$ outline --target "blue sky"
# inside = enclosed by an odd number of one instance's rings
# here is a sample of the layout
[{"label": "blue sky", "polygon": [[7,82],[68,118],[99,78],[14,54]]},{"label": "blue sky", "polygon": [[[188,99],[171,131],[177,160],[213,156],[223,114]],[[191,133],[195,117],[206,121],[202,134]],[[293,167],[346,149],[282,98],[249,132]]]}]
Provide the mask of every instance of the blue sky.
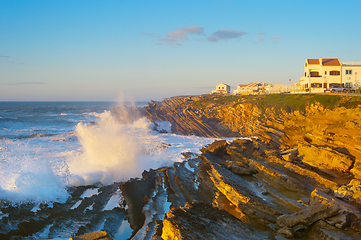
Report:
[{"label": "blue sky", "polygon": [[234,89],[237,85],[257,81],[288,84],[290,78],[294,84],[303,75],[303,64],[307,58],[336,57],[341,61],[354,62],[361,62],[361,1],[355,0],[342,2],[330,0],[326,1],[255,0],[251,1],[225,0],[151,0],[104,1],[86,0],[50,0],[38,1],[0,0],[0,101],[113,101],[122,98],[141,101],[157,100],[176,95],[201,94],[210,92],[217,84],[222,82],[230,85]]}]

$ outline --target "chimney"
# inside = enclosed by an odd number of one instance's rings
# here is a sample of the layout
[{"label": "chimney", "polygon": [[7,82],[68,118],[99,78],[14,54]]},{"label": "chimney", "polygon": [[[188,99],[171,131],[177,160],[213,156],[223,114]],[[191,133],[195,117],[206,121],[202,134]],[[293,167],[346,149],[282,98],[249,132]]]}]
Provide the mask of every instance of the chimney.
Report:
[{"label": "chimney", "polygon": [[319,59],[319,63],[322,67],[323,64],[322,61],[322,57],[320,57]]}]

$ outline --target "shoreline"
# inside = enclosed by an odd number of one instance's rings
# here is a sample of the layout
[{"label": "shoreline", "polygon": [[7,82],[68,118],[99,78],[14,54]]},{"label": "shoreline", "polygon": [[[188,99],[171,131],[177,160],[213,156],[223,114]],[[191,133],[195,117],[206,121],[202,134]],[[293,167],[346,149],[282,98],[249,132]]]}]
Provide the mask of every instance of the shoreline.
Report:
[{"label": "shoreline", "polygon": [[[234,141],[217,140],[201,149],[201,154],[184,153],[185,160],[168,167],[144,171],[141,178],[107,186],[95,185],[76,187],[65,204],[55,203],[52,209],[42,204],[36,213],[31,213],[32,206],[25,206],[20,217],[18,208],[1,209],[4,216],[0,221],[12,222],[18,229],[4,230],[0,235],[4,239],[22,236],[34,236],[52,224],[60,226],[73,222],[78,222],[65,229],[77,236],[92,232],[103,231],[114,239],[126,218],[133,232],[129,238],[137,239],[141,236],[156,239],[206,239],[225,238],[270,239],[279,238],[322,239],[326,237],[344,239],[360,239],[361,225],[361,170],[361,153],[358,147],[361,143],[361,110],[358,97],[348,99],[341,96],[276,95],[272,96],[256,96],[236,97],[216,96],[206,97],[192,96],[167,98],[161,102],[151,101],[146,107],[126,108],[133,117],[148,117],[152,122],[167,121],[172,122],[172,129],[177,134],[206,136],[222,136],[237,135]],[[103,210],[110,198],[120,193],[122,197],[121,204],[110,210]],[[82,194],[95,188],[99,194],[82,199]],[[239,136],[252,138],[242,140]]]}]

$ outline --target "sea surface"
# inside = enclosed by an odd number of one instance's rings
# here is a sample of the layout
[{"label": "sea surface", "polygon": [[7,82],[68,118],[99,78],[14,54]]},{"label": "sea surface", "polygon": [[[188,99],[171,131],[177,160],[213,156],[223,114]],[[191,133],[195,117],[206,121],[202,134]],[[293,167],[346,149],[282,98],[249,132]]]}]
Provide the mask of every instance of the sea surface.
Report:
[{"label": "sea surface", "polygon": [[[66,202],[69,197],[68,187],[87,185],[96,183],[106,185],[139,177],[144,170],[154,169],[164,166],[170,166],[175,162],[183,161],[182,152],[189,152],[198,153],[201,147],[212,142],[215,139],[192,136],[175,135],[170,132],[170,123],[165,122],[155,125],[145,118],[141,118],[129,123],[120,123],[117,119],[122,116],[116,116],[109,110],[122,105],[112,102],[0,102],[0,202],[6,202],[14,205],[31,202],[38,203]],[[145,106],[146,102],[135,102],[134,106]],[[117,114],[125,116],[124,112],[118,110]],[[169,133],[158,133],[162,129]]]}]

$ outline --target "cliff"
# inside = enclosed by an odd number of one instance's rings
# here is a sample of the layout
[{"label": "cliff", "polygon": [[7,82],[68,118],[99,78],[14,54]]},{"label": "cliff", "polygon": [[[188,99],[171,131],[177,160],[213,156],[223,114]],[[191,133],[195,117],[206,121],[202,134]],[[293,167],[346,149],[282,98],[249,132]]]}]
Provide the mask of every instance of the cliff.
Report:
[{"label": "cliff", "polygon": [[[151,102],[141,113],[154,121],[170,121],[173,127],[172,131],[176,133],[218,137],[223,136],[237,136],[250,137],[250,140],[238,140],[226,145],[222,154],[213,154],[206,150],[198,159],[207,167],[207,177],[218,191],[217,196],[222,196],[235,208],[228,213],[241,212],[239,219],[251,219],[257,223],[250,221],[248,226],[256,226],[263,225],[271,228],[271,238],[280,235],[291,238],[295,237],[319,239],[324,239],[325,234],[332,240],[331,234],[340,234],[340,239],[354,238],[353,232],[359,223],[359,211],[361,183],[361,152],[360,141],[361,101],[360,97],[332,95],[276,95],[254,96],[206,96],[168,98],[161,102]],[[174,219],[174,215],[167,213],[162,237],[172,239],[190,238],[185,232],[183,237],[176,237],[168,232],[174,232],[175,224],[171,225],[167,218]],[[326,220],[331,216],[346,219],[341,227],[332,228],[333,224]],[[216,207],[226,209],[220,202],[218,197],[214,197],[211,204]],[[236,175],[237,180],[225,181],[230,173],[227,170]],[[289,217],[299,219],[291,224],[283,224]],[[265,213],[265,209],[277,209],[277,212]],[[303,219],[306,215],[318,216],[314,219]],[[245,181],[249,176],[256,177],[256,181]],[[178,225],[178,231],[182,232],[183,227]],[[276,228],[270,227],[276,222]],[[321,199],[327,199],[326,203]],[[189,211],[183,208],[183,212]]]},{"label": "cliff", "polygon": [[361,97],[330,95],[280,95],[246,96],[239,97],[235,96],[218,96],[206,95],[193,97],[177,97],[166,99],[161,102],[153,102],[141,110],[143,115],[155,121],[168,121],[172,123],[172,129],[173,133],[211,137],[227,137],[231,136],[256,137],[281,155],[286,151],[292,149],[297,152],[304,163],[325,171],[331,170],[352,173],[355,178],[361,179],[361,148],[360,144],[361,136]]}]

